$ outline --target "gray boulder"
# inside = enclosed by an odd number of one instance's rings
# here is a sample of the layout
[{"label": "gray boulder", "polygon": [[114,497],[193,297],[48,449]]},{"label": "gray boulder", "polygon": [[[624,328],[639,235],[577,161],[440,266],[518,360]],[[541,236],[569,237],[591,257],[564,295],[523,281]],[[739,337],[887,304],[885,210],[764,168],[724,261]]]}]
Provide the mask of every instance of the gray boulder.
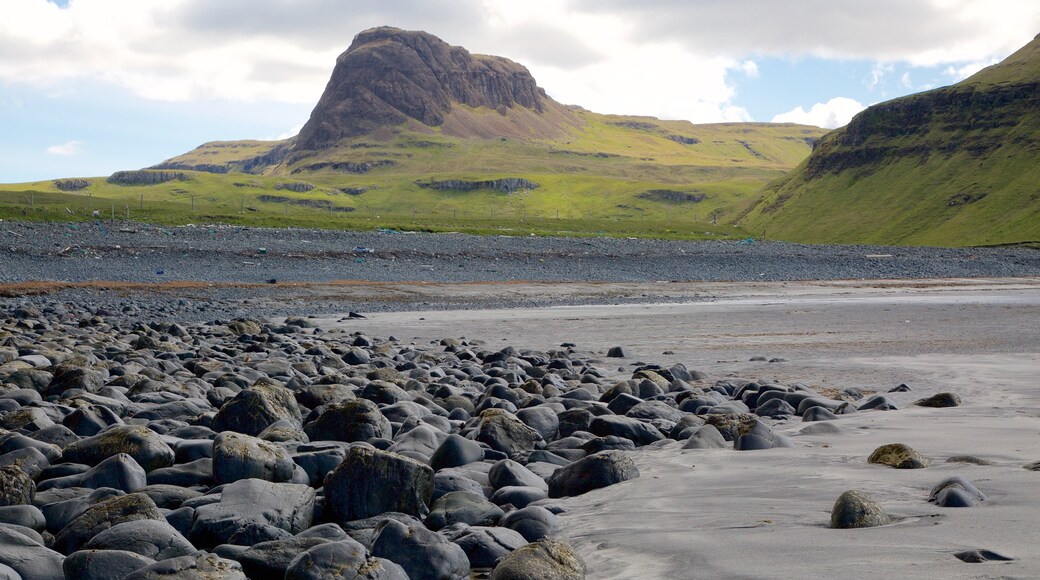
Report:
[{"label": "gray boulder", "polygon": [[8,567],[16,572],[22,580],[53,580],[63,578],[64,574],[62,567],[63,555],[8,527],[0,526],[0,564]]},{"label": "gray boulder", "polygon": [[365,399],[357,399],[327,406],[315,420],[307,424],[304,429],[311,441],[339,441],[348,442],[365,441],[375,438],[389,439],[392,435],[392,428],[390,423],[374,403]]},{"label": "gray boulder", "polygon": [[586,572],[586,564],[570,546],[563,542],[550,539],[546,539],[518,548],[500,561],[490,576],[490,580],[584,580]]},{"label": "gray boulder", "polygon": [[198,546],[206,548],[230,542],[233,535],[251,526],[270,526],[294,535],[310,527],[314,515],[315,491],[307,485],[288,483],[275,483],[257,479],[245,479],[223,486],[219,502],[198,506],[195,510],[195,516],[191,531],[191,541]]},{"label": "gray boulder", "polygon": [[864,493],[854,490],[850,490],[843,493],[836,501],[832,509],[830,528],[843,529],[873,527],[886,525],[891,522],[891,518],[878,503]]},{"label": "gray boulder", "polygon": [[256,437],[230,431],[226,431],[219,434],[214,440],[212,464],[214,482],[219,485],[252,478],[275,482],[284,482],[292,480],[295,464],[283,447]]},{"label": "gray boulder", "polygon": [[525,424],[513,414],[503,409],[492,408],[481,412],[475,438],[478,441],[486,444],[496,451],[500,451],[510,456],[526,451],[532,451],[542,440],[541,435],[535,430]]},{"label": "gray boulder", "polygon": [[483,496],[464,491],[459,491],[446,494],[434,501],[429,516],[425,519],[426,526],[435,531],[450,525],[458,523],[464,523],[468,525],[491,526],[495,525],[504,514],[503,510]]},{"label": "gray boulder", "polygon": [[77,551],[92,538],[100,533],[121,523],[147,519],[165,522],[164,516],[148,496],[140,493],[133,493],[101,501],[89,507],[64,527],[55,537],[54,547],[57,551],[67,554]]},{"label": "gray boulder", "polygon": [[139,569],[124,577],[123,580],[217,580],[248,580],[238,562],[222,558],[214,554],[202,552],[196,554],[163,560]]},{"label": "gray boulder", "polygon": [[36,492],[36,486],[31,476],[20,467],[16,465],[7,465],[0,468],[0,507],[28,504],[32,503]]},{"label": "gray boulder", "polygon": [[139,520],[121,523],[99,533],[84,544],[83,549],[112,550],[124,550],[136,553],[156,561],[192,554],[197,551],[190,542],[168,523],[164,520],[160,521],[156,520]]},{"label": "gray boulder", "polygon": [[64,462],[79,463],[95,466],[108,458],[121,453],[125,453],[134,459],[146,472],[173,465],[174,461],[174,452],[157,433],[141,426],[117,426],[105,430],[98,434],[78,441],[66,447],[61,455]]},{"label": "gray boulder", "polygon": [[603,451],[584,458],[555,471],[548,479],[549,496],[554,498],[580,495],[593,490],[638,477],[639,471],[635,463],[628,454],[618,451]]},{"label": "gray boulder", "polygon": [[313,547],[302,553],[292,560],[287,568],[284,580],[409,580],[409,576],[400,565],[381,558],[368,557],[364,546],[353,540],[348,540],[326,543]]},{"label": "gray boulder", "polygon": [[429,466],[404,456],[359,445],[350,449],[342,463],[327,477],[325,484],[326,506],[343,521],[347,521],[375,516],[390,511],[399,512],[424,518],[429,512],[428,506],[433,492],[433,471]]},{"label": "gray boulder", "polygon": [[108,549],[104,550],[80,550],[70,555],[63,561],[62,566],[64,570],[65,578],[79,580],[118,580],[141,568],[155,563],[154,560],[133,552],[117,549]]},{"label": "gray boulder", "polygon": [[212,427],[214,431],[233,431],[257,437],[262,431],[278,421],[286,421],[291,425],[298,427],[301,425],[301,415],[299,407],[291,390],[271,382],[259,381],[247,389],[242,390],[230,400],[222,405],[213,420]]},{"label": "gray boulder", "polygon": [[376,527],[377,534],[372,549],[373,556],[387,559],[401,566],[412,580],[428,579],[433,580],[458,580],[469,575],[470,563],[463,549],[442,536],[423,527],[408,526],[395,520],[386,520]]}]

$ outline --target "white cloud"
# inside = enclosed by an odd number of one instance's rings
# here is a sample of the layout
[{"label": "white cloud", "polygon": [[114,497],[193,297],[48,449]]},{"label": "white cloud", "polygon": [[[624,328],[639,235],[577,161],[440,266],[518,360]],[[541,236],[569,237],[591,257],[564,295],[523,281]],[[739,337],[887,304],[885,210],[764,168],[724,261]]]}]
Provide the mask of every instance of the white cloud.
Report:
[{"label": "white cloud", "polygon": [[45,151],[48,155],[63,156],[74,156],[81,153],[83,142],[73,140],[63,143],[50,146]]},{"label": "white cloud", "polygon": [[741,65],[741,69],[745,76],[754,79],[759,77],[759,70],[758,66],[756,62],[752,60],[745,60]]},{"label": "white cloud", "polygon": [[867,89],[872,90],[879,86],[888,74],[894,71],[894,65],[890,63],[881,62],[875,63],[870,72],[870,76],[866,83]]},{"label": "white cloud", "polygon": [[853,99],[845,97],[835,97],[824,103],[816,103],[807,111],[800,106],[790,111],[775,116],[771,121],[778,123],[796,123],[817,126],[827,128],[837,128],[845,125],[858,113],[867,107]]},{"label": "white cloud", "polygon": [[951,82],[958,82],[967,78],[987,67],[998,63],[1000,59],[995,58],[982,61],[971,62],[960,66],[952,66],[948,67],[944,70],[944,74],[951,78]]},{"label": "white cloud", "polygon": [[902,87],[909,90],[913,88],[913,84],[909,70],[903,73],[903,74],[900,80]]},{"label": "white cloud", "polygon": [[[779,56],[861,59],[918,66],[949,65],[952,79],[967,77],[976,65],[1004,56],[1028,41],[1040,27],[1040,2],[1027,0],[799,0],[777,9],[775,0],[710,1],[704,0],[333,0],[72,0],[64,9],[46,0],[4,0],[4,16],[0,21],[0,80],[60,91],[83,81],[109,83],[148,99],[167,101],[225,100],[314,104],[321,94],[336,59],[357,32],[379,24],[426,30],[474,52],[507,56],[529,67],[542,86],[557,99],[602,112],[636,113],[701,121],[747,119],[747,111],[734,104],[734,84],[727,76],[737,73],[751,80],[759,75],[757,59]],[[880,69],[866,83],[878,83],[887,71]]]},{"label": "white cloud", "polygon": [[674,40],[697,52],[734,55],[757,54],[910,62],[921,67],[974,60],[993,55],[1006,55],[1030,41],[1040,28],[1040,4],[1034,0],[832,0],[801,0],[785,3],[781,10],[775,0],[742,0],[736,3],[702,0],[570,0],[570,4],[583,12],[619,14],[632,23],[632,36],[639,39]]}]

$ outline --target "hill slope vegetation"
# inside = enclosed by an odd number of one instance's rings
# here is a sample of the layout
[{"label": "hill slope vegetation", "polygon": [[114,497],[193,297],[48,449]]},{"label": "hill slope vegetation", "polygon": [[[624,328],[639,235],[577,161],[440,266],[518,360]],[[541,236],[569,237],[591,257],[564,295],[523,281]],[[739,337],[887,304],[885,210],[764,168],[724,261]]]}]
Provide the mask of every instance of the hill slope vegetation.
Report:
[{"label": "hill slope vegetation", "polygon": [[793,173],[767,186],[765,194],[739,222],[750,230],[772,238],[802,242],[887,243],[958,246],[1008,244],[1040,241],[1040,100],[1040,36],[1007,59],[955,85],[890,101],[865,109],[846,126],[823,137],[812,154]]},{"label": "hill slope vegetation", "polygon": [[[291,224],[310,214],[308,226],[329,222],[331,227],[367,227],[394,222],[429,229],[469,229],[463,219],[484,220],[480,228],[510,219],[519,230],[581,229],[652,235],[677,220],[691,231],[704,231],[709,223],[730,221],[746,209],[763,185],[782,176],[807,156],[824,129],[790,124],[695,124],[644,117],[601,115],[548,98],[524,66],[500,57],[475,55],[426,33],[382,27],[362,32],[338,59],[325,92],[298,136],[282,141],[211,142],[145,170],[107,178],[60,180],[0,188],[39,194],[36,200],[77,210],[92,195],[94,207],[147,208],[168,204],[160,219],[175,221],[213,220],[270,225]],[[529,223],[536,218],[570,221],[533,228]],[[638,227],[620,228],[619,222],[640,223]],[[577,221],[602,221],[582,227]]]}]

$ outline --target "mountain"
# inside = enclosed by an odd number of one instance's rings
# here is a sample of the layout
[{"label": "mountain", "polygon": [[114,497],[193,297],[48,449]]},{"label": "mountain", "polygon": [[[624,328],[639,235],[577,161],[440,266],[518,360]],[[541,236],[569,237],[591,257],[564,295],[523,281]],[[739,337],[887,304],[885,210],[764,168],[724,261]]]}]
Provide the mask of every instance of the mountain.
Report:
[{"label": "mountain", "polygon": [[792,174],[769,185],[762,197],[741,220],[741,225],[772,238],[808,242],[868,243],[873,242],[937,245],[990,245],[1040,241],[1040,35],[1017,53],[957,84],[868,107],[844,127],[822,138],[812,153]]},{"label": "mountain", "polygon": [[309,219],[335,221],[339,227],[370,227],[393,220],[431,229],[466,229],[458,218],[529,223],[534,217],[573,220],[559,227],[619,231],[625,221],[651,236],[681,222],[683,228],[704,234],[707,222],[726,222],[742,212],[766,183],[779,178],[805,158],[826,130],[795,124],[736,123],[703,125],[645,117],[599,114],[551,99],[524,66],[502,57],[473,54],[427,33],[383,27],[360,32],[337,61],[325,90],[299,135],[282,141],[224,141],[207,143],[145,170],[121,172],[114,176],[17,185],[18,190],[54,195],[56,207],[65,195],[112,199],[116,207],[148,208],[148,202],[181,204],[179,211],[162,213],[162,219],[192,219],[188,213],[205,201],[207,219],[278,225],[308,208],[328,210]]},{"label": "mountain", "polygon": [[453,47],[431,34],[381,27],[362,32],[338,59],[327,88],[298,137],[297,148],[313,150],[331,146],[343,139],[365,135],[381,127],[416,121],[428,127],[439,127],[456,136],[483,136],[483,128],[453,114],[458,108],[490,109],[509,119],[511,113],[547,114],[550,109],[562,114],[563,108],[547,96],[525,67],[502,57],[474,56],[462,47]]}]

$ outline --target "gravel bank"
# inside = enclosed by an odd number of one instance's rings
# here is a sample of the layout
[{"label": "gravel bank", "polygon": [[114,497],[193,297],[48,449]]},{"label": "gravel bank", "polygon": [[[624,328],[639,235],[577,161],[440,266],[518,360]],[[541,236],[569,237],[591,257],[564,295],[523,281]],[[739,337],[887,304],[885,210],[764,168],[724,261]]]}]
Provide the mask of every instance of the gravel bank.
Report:
[{"label": "gravel bank", "polygon": [[150,319],[175,317],[195,321],[249,315],[277,316],[342,312],[456,308],[516,307],[572,304],[703,300],[697,293],[539,293],[498,292],[482,297],[447,291],[434,299],[420,293],[374,289],[360,303],[356,291],[305,292],[300,286],[347,280],[393,284],[460,284],[521,282],[623,284],[657,282],[680,283],[730,281],[740,282],[1019,277],[1040,277],[1040,252],[1023,248],[917,248],[869,246],[817,246],[772,242],[697,242],[606,238],[480,237],[468,235],[246,228],[222,226],[166,227],[138,224],[0,222],[0,286],[48,281],[76,283],[105,281],[159,286],[113,289],[7,289],[5,305],[41,302],[25,294],[47,292],[49,301],[90,304],[117,315]]}]

